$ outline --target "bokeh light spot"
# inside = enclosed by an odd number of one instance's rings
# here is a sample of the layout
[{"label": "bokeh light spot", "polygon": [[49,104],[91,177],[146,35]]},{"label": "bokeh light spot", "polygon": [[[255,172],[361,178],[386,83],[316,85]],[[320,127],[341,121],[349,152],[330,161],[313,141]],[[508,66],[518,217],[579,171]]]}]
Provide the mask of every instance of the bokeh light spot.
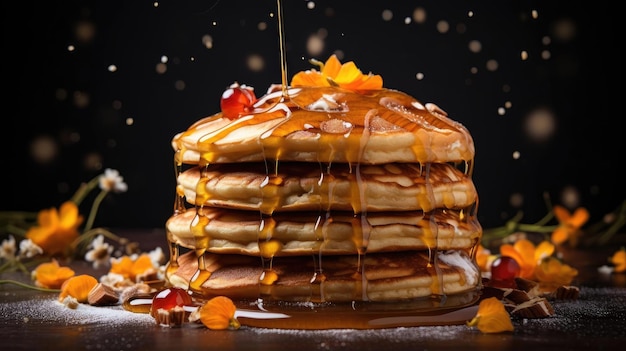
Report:
[{"label": "bokeh light spot", "polygon": [[539,108],[530,112],[526,117],[524,122],[527,135],[530,139],[536,142],[543,142],[549,139],[553,134],[556,128],[556,124],[555,117],[551,111],[546,108]]},{"label": "bokeh light spot", "polygon": [[450,28],[450,26],[448,22],[444,20],[440,20],[439,22],[438,20],[436,27],[438,31],[439,32],[443,34],[448,32]]},{"label": "bokeh light spot", "polygon": [[563,42],[568,42],[574,39],[576,35],[576,26],[574,22],[570,19],[562,19],[555,22],[552,28],[553,36],[557,39]]},{"label": "bokeh light spot", "polygon": [[42,164],[48,164],[52,162],[58,155],[58,145],[52,137],[46,135],[35,138],[32,142],[30,146],[30,152],[31,156],[35,162]]},{"label": "bokeh light spot", "polygon": [[413,21],[414,21],[421,24],[425,22],[427,17],[427,15],[426,10],[422,7],[418,7],[416,8],[415,8],[412,14]]},{"label": "bokeh light spot", "polygon": [[254,72],[257,72],[262,71],[265,65],[265,61],[264,61],[263,57],[257,54],[253,54],[247,57],[247,65],[250,70]]},{"label": "bokeh light spot", "polygon": [[167,65],[163,63],[158,63],[155,68],[155,69],[158,74],[162,74],[166,73],[167,69]]},{"label": "bokeh light spot", "polygon": [[312,56],[316,56],[320,55],[323,51],[325,46],[324,39],[318,34],[313,34],[311,35],[310,35],[307,41],[307,46],[306,44],[308,54]]},{"label": "bokeh light spot", "polygon": [[497,70],[499,66],[498,62],[496,60],[492,59],[491,59],[486,62],[486,67],[488,71],[492,71],[492,72]]},{"label": "bokeh light spot", "polygon": [[383,10],[381,15],[383,20],[385,21],[389,21],[392,20],[393,16],[393,12],[391,10],[387,9],[386,9],[384,10]]},{"label": "bokeh light spot", "polygon": [[174,84],[175,89],[179,91],[181,91],[185,89],[186,85],[184,81],[182,80],[177,80]]},{"label": "bokeh light spot", "polygon": [[571,186],[566,186],[561,193],[560,199],[562,204],[566,207],[571,208],[575,208],[580,206],[580,192],[575,187]]},{"label": "bokeh light spot", "polygon": [[474,53],[479,53],[482,49],[482,44],[477,40],[471,40],[468,45],[470,51]]},{"label": "bokeh light spot", "polygon": [[202,44],[203,44],[205,48],[209,49],[213,48],[213,39],[211,35],[206,34],[202,36]]},{"label": "bokeh light spot", "polygon": [[519,193],[512,193],[509,199],[509,202],[511,206],[515,208],[519,208],[523,206],[524,201],[524,197],[523,194]]}]

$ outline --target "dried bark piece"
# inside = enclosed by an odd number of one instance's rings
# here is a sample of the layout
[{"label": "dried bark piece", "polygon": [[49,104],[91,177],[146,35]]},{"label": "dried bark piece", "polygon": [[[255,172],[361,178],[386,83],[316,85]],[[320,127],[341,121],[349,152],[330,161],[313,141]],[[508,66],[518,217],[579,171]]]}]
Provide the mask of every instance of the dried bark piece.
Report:
[{"label": "dried bark piece", "polygon": [[176,306],[168,310],[162,309],[158,309],[157,313],[155,317],[156,323],[161,326],[172,327],[180,327],[185,320],[186,313],[184,309],[180,306]]},{"label": "dried bark piece", "polygon": [[504,290],[503,299],[507,300],[516,305],[518,305],[527,301],[531,300],[531,296],[526,292],[522,290],[516,289],[506,289]]},{"label": "dried bark piece", "polygon": [[88,303],[95,306],[114,305],[119,303],[119,294],[110,286],[100,283],[99,283],[88,293]]},{"label": "dried bark piece", "polygon": [[519,305],[511,311],[511,314],[517,316],[524,318],[533,319],[550,317],[554,315],[554,310],[552,306],[546,298],[540,297],[536,297]]},{"label": "dried bark piece", "polygon": [[561,286],[555,290],[550,296],[556,299],[563,300],[573,300],[578,299],[580,291],[579,287],[573,286]]}]

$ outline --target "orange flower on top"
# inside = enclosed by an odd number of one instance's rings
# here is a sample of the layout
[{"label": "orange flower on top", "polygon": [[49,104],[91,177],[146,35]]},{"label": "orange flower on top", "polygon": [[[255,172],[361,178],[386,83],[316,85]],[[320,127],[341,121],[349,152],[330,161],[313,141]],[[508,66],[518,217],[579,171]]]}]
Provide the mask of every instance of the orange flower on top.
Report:
[{"label": "orange flower on top", "polygon": [[581,232],[580,229],[589,219],[589,213],[587,209],[580,207],[575,210],[573,214],[563,207],[558,205],[554,205],[553,210],[555,216],[559,222],[559,225],[555,231],[551,234],[551,241],[556,245],[560,245],[567,241],[573,246],[576,245]]},{"label": "orange flower on top", "polygon": [[533,279],[534,277],[536,267],[543,258],[550,256],[554,253],[555,247],[553,244],[548,241],[544,241],[535,246],[534,243],[527,239],[521,239],[512,244],[514,245],[508,244],[501,245],[500,250],[501,255],[513,258],[520,265],[520,278]]},{"label": "orange flower on top", "polygon": [[614,266],[614,272],[619,273],[626,272],[626,248],[623,247],[612,255],[609,259],[609,260]]},{"label": "orange flower on top", "polygon": [[35,285],[43,288],[54,289],[59,289],[63,284],[67,280],[75,275],[75,273],[70,267],[61,267],[58,262],[59,261],[53,259],[51,262],[43,263],[36,267],[31,273],[32,280],[35,280]]},{"label": "orange flower on top", "polygon": [[148,271],[148,270],[155,269],[151,259],[148,254],[144,253],[139,256],[134,260],[128,256],[124,256],[118,259],[112,259],[111,263],[111,267],[109,273],[114,273],[119,274],[124,277],[136,283],[137,276],[140,276]]},{"label": "orange flower on top", "polygon": [[513,331],[514,327],[512,323],[509,315],[502,302],[495,297],[491,297],[485,299],[480,302],[476,316],[466,324],[471,327],[476,326],[482,333],[498,333],[502,332]]},{"label": "orange flower on top", "polygon": [[77,205],[71,201],[66,201],[60,206],[59,210],[53,208],[41,210],[38,214],[37,221],[38,225],[30,228],[26,234],[26,238],[31,239],[33,243],[42,248],[43,252],[50,255],[62,254],[68,255],[72,243],[79,235],[78,227],[83,223],[83,218],[79,213]]},{"label": "orange flower on top", "polygon": [[365,75],[357,67],[353,61],[342,64],[339,60],[336,55],[333,55],[324,63],[314,60],[310,61],[320,67],[320,71],[313,69],[300,72],[294,75],[291,82],[291,86],[295,87],[302,86],[315,86],[319,87],[336,86],[354,91],[371,90],[381,89],[383,84],[382,77],[378,75],[369,74]]}]

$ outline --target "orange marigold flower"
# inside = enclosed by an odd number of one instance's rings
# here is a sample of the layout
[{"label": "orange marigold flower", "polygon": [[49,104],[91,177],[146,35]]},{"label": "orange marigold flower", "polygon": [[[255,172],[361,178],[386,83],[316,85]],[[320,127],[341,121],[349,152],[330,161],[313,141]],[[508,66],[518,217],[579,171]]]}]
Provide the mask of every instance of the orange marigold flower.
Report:
[{"label": "orange marigold flower", "polygon": [[587,209],[580,207],[571,214],[564,206],[554,205],[553,210],[555,216],[559,222],[559,225],[555,231],[551,234],[551,241],[556,245],[560,245],[567,241],[573,246],[575,246],[580,235],[580,228],[589,220],[589,213]]},{"label": "orange marigold flower", "polygon": [[383,84],[382,77],[378,75],[369,74],[365,75],[357,68],[356,64],[352,61],[342,64],[339,60],[336,55],[333,55],[324,63],[312,60],[312,62],[320,67],[320,71],[313,69],[300,72],[294,75],[291,82],[291,86],[295,87],[302,86],[315,86],[319,87],[336,86],[354,91],[371,90],[381,89]]},{"label": "orange marigold flower", "polygon": [[155,268],[150,257],[147,253],[139,255],[135,260],[128,256],[124,256],[118,259],[111,259],[111,267],[109,272],[119,274],[128,279],[134,282],[136,281],[137,277],[145,273],[149,270]]},{"label": "orange marigold flower", "polygon": [[59,289],[65,281],[74,276],[75,272],[69,267],[61,267],[57,260],[53,259],[51,262],[43,263],[39,265],[31,272],[31,276],[34,281],[36,286],[52,289]]},{"label": "orange marigold flower", "polygon": [[230,298],[223,296],[218,296],[211,299],[198,308],[196,317],[208,328],[212,330],[237,329],[240,327],[240,323],[235,317],[236,307]]},{"label": "orange marigold flower", "polygon": [[74,298],[80,303],[87,303],[89,293],[98,283],[97,279],[92,276],[85,274],[82,275],[74,276],[65,281],[62,285],[58,300],[63,301],[68,295]]},{"label": "orange marigold flower", "polygon": [[501,245],[500,250],[501,255],[510,257],[516,260],[520,267],[520,278],[533,279],[535,272],[535,268],[543,258],[550,256],[554,253],[555,247],[553,244],[548,241],[543,241],[536,246],[529,239],[521,239],[512,244],[514,245],[508,244]]},{"label": "orange marigold flower", "polygon": [[543,291],[553,291],[560,286],[569,285],[578,273],[577,269],[563,263],[555,257],[545,257],[535,269],[535,276],[539,283],[539,288]]},{"label": "orange marigold flower", "polygon": [[482,333],[498,333],[502,332],[513,331],[514,327],[511,321],[509,313],[506,310],[502,302],[495,297],[491,297],[485,299],[480,302],[476,316],[466,324],[471,327],[476,326]]},{"label": "orange marigold flower", "polygon": [[614,266],[614,272],[620,273],[625,272],[626,272],[626,248],[622,247],[621,249],[616,252],[611,256],[609,260]]},{"label": "orange marigold flower", "polygon": [[43,252],[50,255],[63,254],[67,254],[71,244],[79,235],[78,227],[83,223],[83,217],[79,214],[77,205],[71,201],[66,201],[61,205],[59,210],[53,208],[41,210],[38,214],[37,221],[38,225],[30,228],[25,236],[38,246],[42,248]]}]

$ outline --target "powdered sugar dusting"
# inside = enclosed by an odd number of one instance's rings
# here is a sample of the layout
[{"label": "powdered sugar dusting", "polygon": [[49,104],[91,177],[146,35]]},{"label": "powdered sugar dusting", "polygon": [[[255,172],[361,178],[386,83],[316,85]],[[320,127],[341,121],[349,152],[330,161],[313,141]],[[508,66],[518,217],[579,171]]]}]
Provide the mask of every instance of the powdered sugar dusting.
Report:
[{"label": "powdered sugar dusting", "polygon": [[57,301],[56,296],[51,298],[46,298],[36,299],[7,303],[4,302],[0,303],[0,314],[6,318],[23,321],[25,323],[43,321],[60,325],[108,324],[112,326],[117,326],[127,324],[147,324],[154,325],[155,321],[150,315],[146,314],[129,312],[125,310],[120,306],[104,306],[98,307],[80,303],[76,309],[72,309]]}]

